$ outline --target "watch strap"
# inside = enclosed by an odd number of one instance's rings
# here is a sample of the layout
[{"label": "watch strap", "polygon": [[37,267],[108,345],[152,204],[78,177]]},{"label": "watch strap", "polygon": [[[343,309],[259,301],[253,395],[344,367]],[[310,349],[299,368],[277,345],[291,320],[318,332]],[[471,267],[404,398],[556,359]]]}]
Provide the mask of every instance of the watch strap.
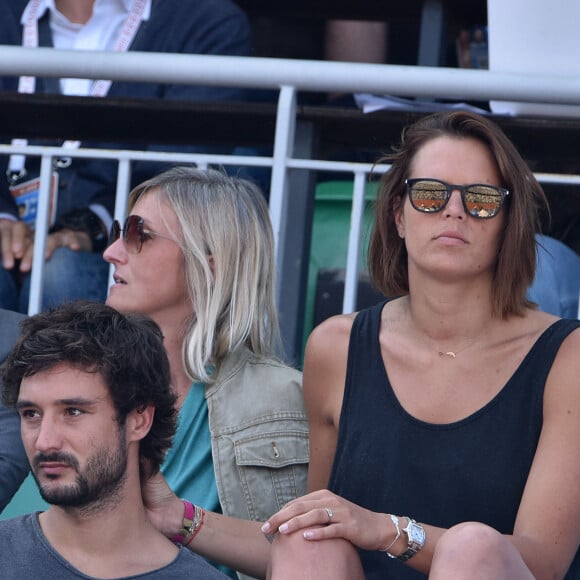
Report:
[{"label": "watch strap", "polygon": [[398,556],[395,557],[403,563],[411,558],[423,548],[425,541],[425,532],[423,527],[414,520],[406,516],[408,522],[406,527],[402,531],[407,535],[408,541],[408,545],[406,550]]}]

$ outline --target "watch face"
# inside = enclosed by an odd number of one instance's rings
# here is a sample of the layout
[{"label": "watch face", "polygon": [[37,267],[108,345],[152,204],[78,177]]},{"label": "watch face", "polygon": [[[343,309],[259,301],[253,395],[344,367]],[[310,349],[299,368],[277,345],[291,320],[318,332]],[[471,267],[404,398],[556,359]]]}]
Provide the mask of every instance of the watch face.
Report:
[{"label": "watch face", "polygon": [[422,546],[425,541],[425,533],[424,529],[420,526],[414,523],[410,523],[407,528],[408,537],[410,542],[416,543]]}]

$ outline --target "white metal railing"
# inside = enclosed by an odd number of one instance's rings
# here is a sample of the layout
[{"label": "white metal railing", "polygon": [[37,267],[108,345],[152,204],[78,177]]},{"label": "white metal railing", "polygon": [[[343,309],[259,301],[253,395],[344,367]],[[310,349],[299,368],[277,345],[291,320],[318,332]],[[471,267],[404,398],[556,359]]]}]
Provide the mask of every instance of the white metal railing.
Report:
[{"label": "white metal railing", "polygon": [[[125,215],[131,162],[139,160],[159,160],[197,164],[203,167],[211,164],[271,167],[270,208],[275,236],[278,268],[281,269],[287,235],[286,210],[288,202],[288,170],[295,169],[351,172],[354,181],[343,312],[355,310],[359,245],[366,178],[371,171],[384,171],[386,167],[373,167],[369,164],[293,158],[296,117],[296,96],[298,91],[361,92],[419,97],[485,100],[489,99],[562,104],[580,104],[580,79],[558,76],[513,74],[476,70],[277,59],[127,52],[123,53],[66,51],[47,48],[30,49],[11,46],[0,46],[0,77],[23,74],[46,77],[64,77],[187,84],[246,87],[279,90],[275,136],[272,156],[236,156],[121,150],[86,149],[66,150],[66,156],[117,159],[119,167],[115,218],[122,219]],[[39,310],[43,260],[37,259],[44,251],[48,210],[48,185],[52,158],[62,155],[61,148],[0,145],[0,154],[18,153],[40,156],[42,160],[43,193],[39,208],[31,293],[30,312]],[[580,175],[536,174],[540,182],[580,185]]]},{"label": "white metal railing", "polygon": [[478,100],[486,99],[568,104],[580,104],[580,78],[573,76],[532,75],[478,70],[409,66],[244,57],[126,52],[87,51],[59,50],[48,48],[25,48],[10,46],[0,46],[0,75],[23,75],[121,80],[138,82],[157,81],[165,83],[265,88],[293,87],[300,91],[343,92],[363,92],[436,98],[452,98]]},{"label": "white metal railing", "polygon": [[[86,148],[74,150],[53,146],[21,146],[0,144],[0,155],[17,154],[41,157],[41,189],[36,221],[36,231],[33,261],[36,265],[31,274],[31,288],[29,306],[29,314],[40,311],[44,262],[39,257],[44,255],[48,225],[48,212],[49,186],[52,169],[52,160],[64,156],[75,158],[95,158],[115,160],[119,163],[114,218],[122,222],[126,215],[130,178],[130,164],[135,161],[158,161],[189,164],[194,163],[202,169],[210,165],[233,165],[253,167],[274,167],[276,158],[267,156],[250,156],[168,152],[157,152],[134,150],[96,149]],[[379,173],[387,170],[388,166],[377,167],[372,164],[295,159],[287,158],[278,164],[287,169],[323,170],[330,173],[353,173],[354,179],[351,228],[349,238],[345,292],[343,311],[348,312],[354,310],[356,299],[358,268],[358,261],[364,204],[365,183],[370,172]],[[271,214],[284,215],[288,195],[277,196],[279,210],[271,199]],[[271,183],[277,178],[282,180],[280,189],[284,188],[284,174],[280,170],[277,175],[273,173]],[[276,236],[276,246],[280,246],[281,231],[279,227]],[[276,256],[283,254],[280,249]]]}]

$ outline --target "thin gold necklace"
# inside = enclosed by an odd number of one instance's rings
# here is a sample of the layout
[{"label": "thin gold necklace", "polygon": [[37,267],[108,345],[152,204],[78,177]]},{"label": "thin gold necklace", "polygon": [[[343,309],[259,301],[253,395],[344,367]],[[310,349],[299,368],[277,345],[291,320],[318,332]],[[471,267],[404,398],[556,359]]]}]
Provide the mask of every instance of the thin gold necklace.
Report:
[{"label": "thin gold necklace", "polygon": [[442,352],[444,351],[438,351],[438,353],[440,357],[444,357],[446,356],[452,358],[456,358],[457,356],[456,352],[450,351]]},{"label": "thin gold necklace", "polygon": [[438,350],[438,355],[443,358],[445,357],[455,359],[462,352],[471,347],[489,330],[487,326],[475,337],[465,346],[458,351],[457,350],[453,351],[450,350],[446,351]]}]

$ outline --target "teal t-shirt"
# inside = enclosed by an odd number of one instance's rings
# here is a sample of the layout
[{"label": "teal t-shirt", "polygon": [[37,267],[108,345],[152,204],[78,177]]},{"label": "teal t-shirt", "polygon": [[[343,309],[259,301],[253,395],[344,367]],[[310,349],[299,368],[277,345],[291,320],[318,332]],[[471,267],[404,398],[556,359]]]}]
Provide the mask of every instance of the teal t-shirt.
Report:
[{"label": "teal t-shirt", "polygon": [[166,454],[161,470],[175,494],[196,504],[208,510],[221,512],[213,466],[207,404],[204,393],[205,385],[199,382],[194,382],[191,387],[183,403],[179,413],[177,430],[171,447]]},{"label": "teal t-shirt", "polygon": [[[210,511],[221,513],[221,509],[214,472],[211,448],[211,443],[207,402],[205,398],[205,384],[194,381],[183,403],[179,413],[177,429],[172,446],[167,453],[161,469],[169,485],[175,494]],[[233,578],[237,578],[234,571],[223,566],[215,565],[221,570]]]}]

